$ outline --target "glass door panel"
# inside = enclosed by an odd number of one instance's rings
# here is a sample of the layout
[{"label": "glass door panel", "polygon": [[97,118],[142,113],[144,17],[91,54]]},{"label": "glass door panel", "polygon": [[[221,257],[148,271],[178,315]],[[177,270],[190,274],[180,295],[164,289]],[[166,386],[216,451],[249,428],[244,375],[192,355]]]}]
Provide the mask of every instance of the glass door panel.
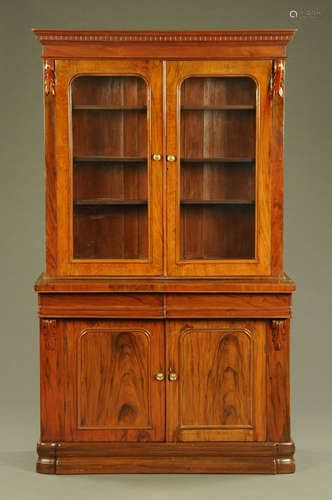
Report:
[{"label": "glass door panel", "polygon": [[58,60],[57,65],[57,80],[56,109],[57,129],[56,154],[59,165],[57,179],[58,259],[59,275],[139,276],[163,274],[163,238],[162,199],[163,165],[162,159],[163,143],[163,133],[162,62],[154,60],[82,60],[76,61]]},{"label": "glass door panel", "polygon": [[[174,146],[177,151],[177,168],[169,167],[169,187],[174,190],[173,197],[175,209],[175,238],[173,252],[169,265],[176,260],[176,274],[208,274],[211,268],[211,274],[241,274],[240,269],[246,274],[242,264],[257,264],[261,259],[262,242],[259,238],[261,223],[261,215],[257,198],[264,204],[262,182],[268,165],[263,160],[264,152],[262,142],[259,137],[261,120],[260,114],[265,111],[268,83],[266,70],[263,89],[256,70],[248,76],[248,64],[244,72],[236,70],[238,65],[245,67],[244,63],[233,62],[233,69],[227,62],[199,63],[190,62],[169,64],[169,77],[168,97],[177,107],[177,134],[172,143],[172,136],[168,141],[168,154],[174,154]],[[257,265],[246,269],[256,274]],[[208,266],[214,260],[218,269]],[[196,269],[189,265],[195,260]],[[177,72],[173,71],[172,65],[177,66]],[[172,134],[170,122],[168,132]],[[199,270],[199,263],[204,264]]]},{"label": "glass door panel", "polygon": [[74,258],[95,259],[134,259],[147,258],[148,227],[147,222],[148,207],[147,164],[147,94],[146,83],[141,77],[117,76],[82,76],[75,79],[72,85],[73,167],[73,187],[74,191],[73,208],[73,244]]},{"label": "glass door panel", "polygon": [[245,77],[191,77],[183,81],[181,88],[181,202],[181,258],[186,259],[249,259],[255,257],[255,162],[256,84],[252,79]]}]

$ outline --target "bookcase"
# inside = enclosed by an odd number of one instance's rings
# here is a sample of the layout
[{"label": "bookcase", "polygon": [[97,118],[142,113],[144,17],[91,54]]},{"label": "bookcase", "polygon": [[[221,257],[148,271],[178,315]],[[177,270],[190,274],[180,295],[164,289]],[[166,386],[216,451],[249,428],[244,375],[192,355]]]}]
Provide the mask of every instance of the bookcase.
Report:
[{"label": "bookcase", "polygon": [[40,324],[41,390],[41,433],[38,449],[37,472],[54,474],[97,473],[294,473],[294,446],[290,433],[289,382],[289,342],[292,293],[296,285],[283,271],[283,124],[285,49],[295,30],[190,31],[71,31],[34,29],[42,46],[45,104],[46,228],[46,271],[36,281]]}]

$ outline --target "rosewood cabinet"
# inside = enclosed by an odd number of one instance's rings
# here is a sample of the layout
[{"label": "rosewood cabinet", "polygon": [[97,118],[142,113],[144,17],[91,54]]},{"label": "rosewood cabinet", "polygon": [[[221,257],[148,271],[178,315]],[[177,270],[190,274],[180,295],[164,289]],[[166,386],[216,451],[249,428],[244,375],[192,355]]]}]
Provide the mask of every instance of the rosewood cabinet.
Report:
[{"label": "rosewood cabinet", "polygon": [[41,437],[38,447],[37,472],[48,473],[144,472],[151,473],[286,473],[295,471],[294,448],[290,433],[289,384],[289,324],[294,283],[283,271],[283,111],[285,48],[295,30],[164,32],[71,31],[33,30],[43,47],[45,114],[46,204],[46,271],[36,282],[39,303],[41,372]]}]

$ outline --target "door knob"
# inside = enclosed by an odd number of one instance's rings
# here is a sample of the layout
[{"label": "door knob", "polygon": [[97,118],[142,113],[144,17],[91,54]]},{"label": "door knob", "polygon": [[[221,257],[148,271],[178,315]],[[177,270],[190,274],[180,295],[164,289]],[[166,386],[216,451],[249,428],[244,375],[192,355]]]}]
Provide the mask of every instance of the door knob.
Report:
[{"label": "door knob", "polygon": [[175,162],[176,159],[174,155],[168,155],[167,157],[167,161],[170,162]]},{"label": "door knob", "polygon": [[152,156],[153,160],[158,161],[162,160],[161,159],[161,155],[159,154],[153,154]]},{"label": "door knob", "polygon": [[169,375],[169,380],[172,381],[176,381],[178,377],[176,373],[175,372],[171,372]]},{"label": "door knob", "polygon": [[164,374],[162,373],[157,373],[155,377],[157,381],[163,381],[164,379]]}]

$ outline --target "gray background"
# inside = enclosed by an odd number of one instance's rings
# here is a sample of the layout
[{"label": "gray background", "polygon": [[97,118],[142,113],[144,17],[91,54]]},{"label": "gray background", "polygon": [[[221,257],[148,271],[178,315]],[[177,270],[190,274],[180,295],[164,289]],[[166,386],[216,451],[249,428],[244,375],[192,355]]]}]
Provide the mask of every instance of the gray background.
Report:
[{"label": "gray background", "polygon": [[[1,388],[0,465],[0,490],[3,499],[56,498],[78,498],[193,499],[274,498],[329,499],[332,495],[329,479],[332,473],[331,444],[331,316],[331,199],[332,171],[328,155],[331,148],[331,23],[329,1],[267,0],[94,0],[9,0],[0,9],[1,76],[0,80],[1,116],[0,210],[1,228],[1,321],[0,384]],[[43,130],[41,48],[31,32],[31,27],[85,29],[213,29],[298,28],[298,33],[288,47],[288,59],[286,75],[285,200],[285,269],[297,283],[291,334],[292,415],[293,437],[297,445],[297,474],[284,476],[180,475],[171,477],[160,475],[74,476],[60,477],[34,474],[34,449],[39,433],[39,375],[37,310],[33,282],[44,269],[44,217]],[[290,19],[290,9],[321,11],[319,16],[307,15],[299,19]]]}]

